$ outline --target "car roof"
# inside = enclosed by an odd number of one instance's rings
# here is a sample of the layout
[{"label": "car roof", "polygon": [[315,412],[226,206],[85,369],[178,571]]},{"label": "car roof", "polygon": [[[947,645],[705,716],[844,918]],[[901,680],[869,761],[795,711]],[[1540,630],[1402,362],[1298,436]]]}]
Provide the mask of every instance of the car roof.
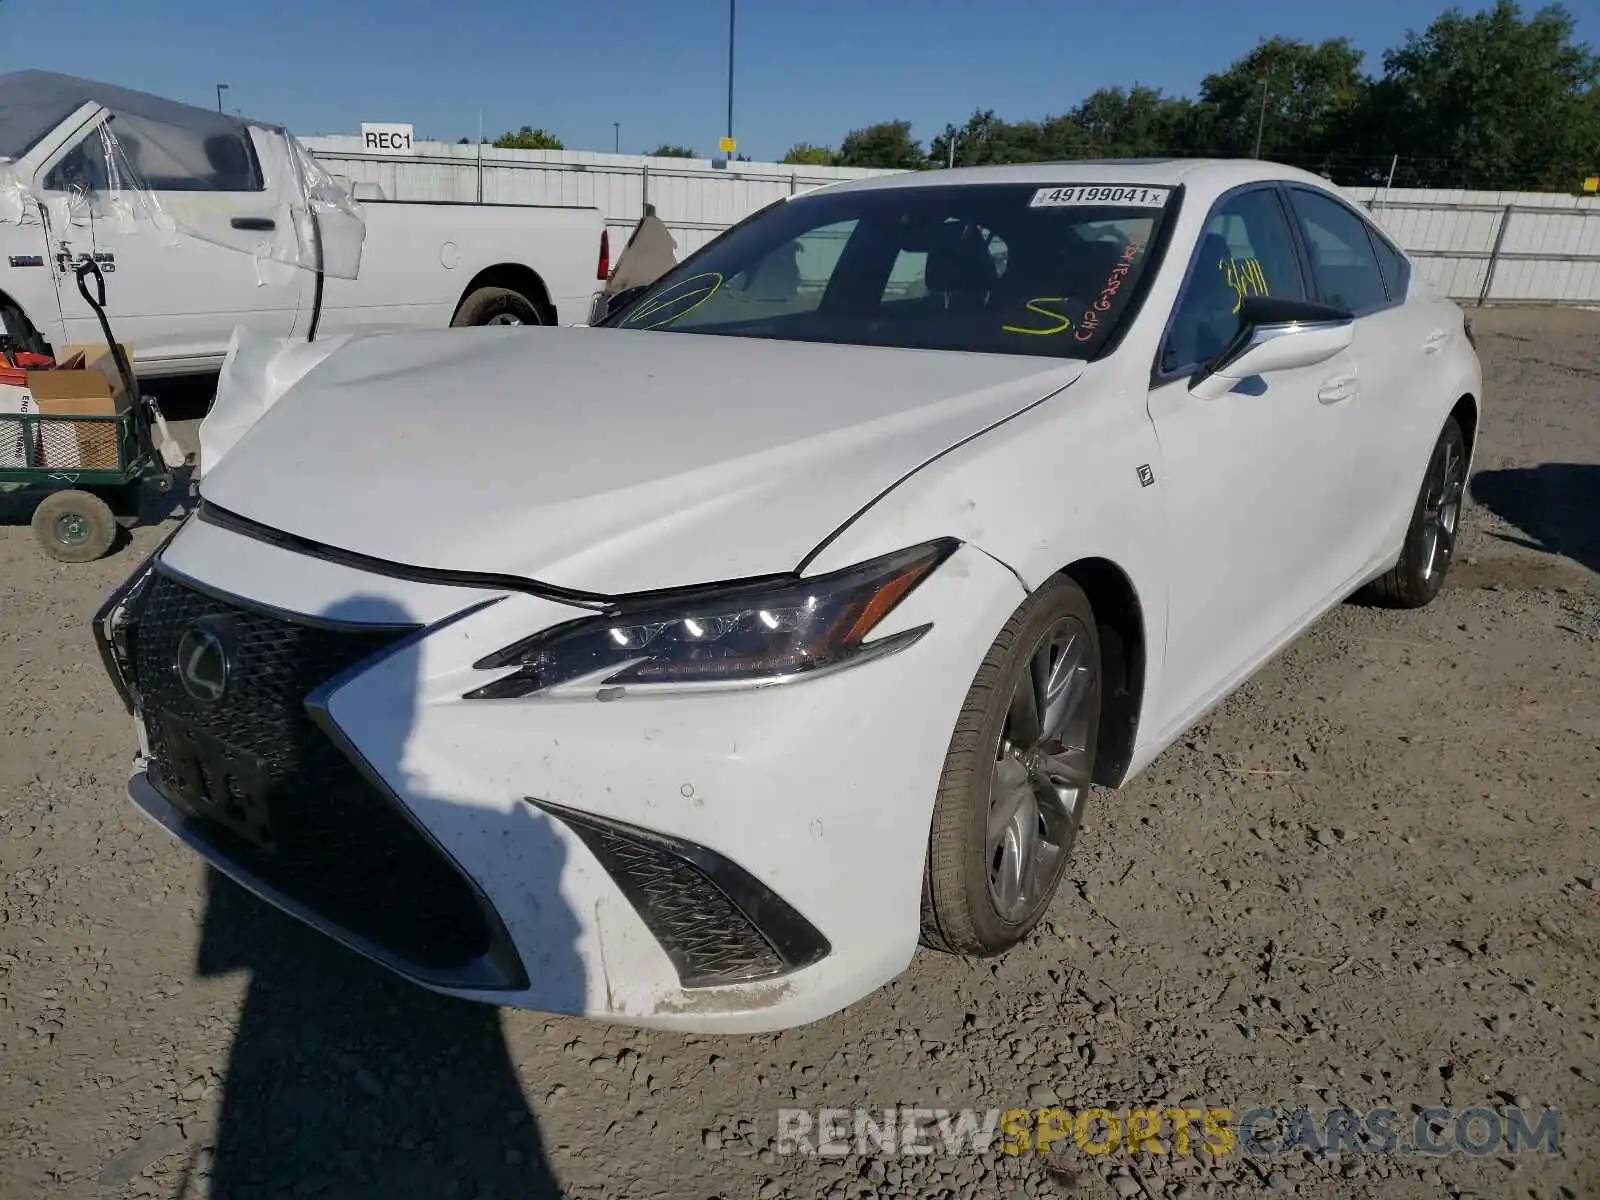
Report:
[{"label": "car roof", "polygon": [[1196,192],[1216,194],[1247,183],[1279,180],[1306,183],[1325,188],[1333,187],[1328,179],[1285,164],[1253,159],[1116,158],[1077,160],[902,172],[830,184],[818,191],[833,192],[951,186],[966,184],[1004,184],[1068,185],[1077,183],[1122,184],[1140,186],[1173,186],[1181,184]]}]

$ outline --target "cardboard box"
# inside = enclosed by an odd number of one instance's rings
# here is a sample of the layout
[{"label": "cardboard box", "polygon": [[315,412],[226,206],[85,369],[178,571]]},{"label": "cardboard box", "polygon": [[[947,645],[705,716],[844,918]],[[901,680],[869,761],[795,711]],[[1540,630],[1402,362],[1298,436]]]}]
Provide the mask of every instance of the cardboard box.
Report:
[{"label": "cardboard box", "polygon": [[[98,371],[107,381],[117,405],[117,412],[133,406],[137,398],[129,395],[122,382],[120,373],[117,368],[115,358],[106,344],[65,345],[57,357],[55,371]],[[126,345],[119,348],[132,371],[132,356]]]},{"label": "cardboard box", "polygon": [[33,465],[62,470],[115,470],[118,465],[117,425],[110,421],[49,421],[49,416],[116,416],[134,403],[122,383],[108,346],[67,346],[54,369],[26,371],[23,395],[13,411],[37,411],[43,418],[38,427],[38,444]]}]

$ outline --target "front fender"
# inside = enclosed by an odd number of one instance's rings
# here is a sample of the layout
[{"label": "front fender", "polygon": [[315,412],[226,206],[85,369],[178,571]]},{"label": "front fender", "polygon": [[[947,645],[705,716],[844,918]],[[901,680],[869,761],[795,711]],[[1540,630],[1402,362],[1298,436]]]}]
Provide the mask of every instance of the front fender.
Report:
[{"label": "front fender", "polygon": [[[1146,648],[1145,711],[1159,686],[1165,643],[1168,585],[1162,555],[1167,538],[1167,512],[1161,481],[1160,450],[1142,396],[1125,389],[1097,388],[1089,375],[1069,389],[925,465],[831,535],[806,564],[805,574],[827,572],[936,537],[954,537],[985,552],[1011,570],[1030,594],[1068,565],[1088,559],[1105,559],[1120,568],[1132,584],[1142,613]],[[1151,483],[1142,483],[1141,468],[1147,469]]]}]

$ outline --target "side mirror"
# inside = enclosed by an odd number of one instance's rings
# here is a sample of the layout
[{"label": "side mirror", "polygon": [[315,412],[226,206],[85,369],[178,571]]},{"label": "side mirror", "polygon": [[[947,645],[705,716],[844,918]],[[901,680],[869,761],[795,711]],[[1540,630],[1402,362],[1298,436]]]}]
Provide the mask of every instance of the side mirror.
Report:
[{"label": "side mirror", "polygon": [[1353,315],[1346,310],[1313,302],[1261,296],[1244,297],[1240,307],[1238,331],[1223,349],[1196,374],[1190,385],[1191,393],[1206,400],[1226,394],[1244,380],[1274,372],[1317,365],[1349,347],[1353,339]]}]

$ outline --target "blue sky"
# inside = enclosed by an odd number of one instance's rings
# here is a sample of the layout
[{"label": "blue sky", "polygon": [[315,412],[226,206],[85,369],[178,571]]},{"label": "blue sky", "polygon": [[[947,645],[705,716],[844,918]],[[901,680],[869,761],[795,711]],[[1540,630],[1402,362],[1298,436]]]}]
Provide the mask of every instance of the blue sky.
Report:
[{"label": "blue sky", "polygon": [[[621,122],[622,150],[637,153],[669,141],[712,153],[726,121],[727,0],[681,0],[677,3],[510,0],[334,0],[0,0],[0,70],[52,67],[196,103],[215,104],[214,83],[228,82],[225,104],[303,134],[357,132],[361,121],[411,121],[419,135],[449,140],[476,134],[480,110],[487,137],[526,123],[551,129],[573,148],[611,150],[614,122]],[[1031,0],[743,0],[738,9],[734,128],[743,154],[770,160],[799,140],[836,145],[847,130],[879,119],[908,118],[924,141],[981,105],[1013,120],[1065,111],[1095,87],[1139,82],[1191,94],[1201,80],[1276,32],[1308,40],[1350,35],[1377,71],[1382,50],[1432,21],[1448,0],[1344,0],[1295,8],[1278,0]],[[1600,43],[1600,4],[1577,0],[1581,38]]]}]

